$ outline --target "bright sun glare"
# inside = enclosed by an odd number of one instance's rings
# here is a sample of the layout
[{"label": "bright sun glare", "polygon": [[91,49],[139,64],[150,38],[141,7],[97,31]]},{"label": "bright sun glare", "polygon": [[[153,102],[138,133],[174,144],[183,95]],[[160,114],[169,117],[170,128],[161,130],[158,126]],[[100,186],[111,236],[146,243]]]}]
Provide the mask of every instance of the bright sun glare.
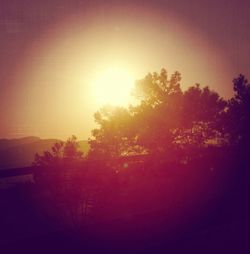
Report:
[{"label": "bright sun glare", "polygon": [[117,105],[124,105],[122,106],[128,105],[131,101],[131,92],[134,85],[134,79],[131,73],[124,69],[120,68],[113,67],[107,69],[100,73],[96,75],[96,77],[92,84],[92,90],[94,99],[98,105],[102,106],[106,104]]}]

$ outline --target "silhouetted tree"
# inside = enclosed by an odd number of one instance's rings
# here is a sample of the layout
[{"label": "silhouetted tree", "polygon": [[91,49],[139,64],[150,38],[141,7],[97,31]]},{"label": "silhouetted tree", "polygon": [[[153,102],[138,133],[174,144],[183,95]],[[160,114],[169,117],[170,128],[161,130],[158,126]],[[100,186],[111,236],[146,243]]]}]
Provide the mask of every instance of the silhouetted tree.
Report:
[{"label": "silhouetted tree", "polygon": [[68,139],[64,145],[63,150],[63,156],[65,159],[74,160],[82,159],[83,157],[83,152],[79,150],[79,142],[78,144],[76,136],[73,135],[72,137]]},{"label": "silhouetted tree", "polygon": [[226,102],[215,92],[210,90],[208,87],[202,88],[198,85],[190,87],[187,91],[183,92],[180,87],[181,76],[178,71],[169,77],[166,70],[162,69],[160,73],[150,73],[143,79],[136,82],[134,94],[139,101],[138,105],[129,107],[129,109],[119,108],[107,108],[100,111],[95,114],[95,120],[99,125],[99,129],[96,129],[92,132],[93,136],[90,140],[91,156],[103,154],[104,158],[109,156],[113,157],[128,154],[140,154],[144,153],[158,155],[160,154],[172,157],[177,154],[177,150],[193,147],[202,147],[206,146],[210,143],[222,143],[223,137],[220,122],[221,115],[225,112]]},{"label": "silhouetted tree", "polygon": [[180,133],[179,140],[182,144],[193,145],[197,147],[201,147],[208,144],[211,142],[218,145],[223,141],[223,136],[221,132],[220,120],[221,116],[225,111],[227,105],[226,101],[219,96],[216,92],[210,90],[209,87],[201,88],[199,84],[195,84],[197,85],[191,87],[185,92],[183,96],[182,119],[181,125],[179,127]]},{"label": "silhouetted tree", "polygon": [[[245,77],[241,75],[233,81],[235,94],[233,98],[227,101],[208,87],[202,87],[198,84],[192,86],[185,90],[180,89],[181,75],[177,72],[169,76],[166,70],[162,69],[159,73],[150,73],[144,78],[136,82],[133,94],[138,100],[138,104],[127,108],[106,106],[95,113],[94,117],[98,127],[92,131],[92,136],[89,140],[90,150],[87,158],[81,165],[75,162],[82,162],[82,153],[78,151],[77,139],[73,136],[66,142],[60,142],[55,144],[50,151],[46,151],[43,155],[36,155],[35,164],[43,167],[36,183],[46,194],[44,203],[49,207],[56,207],[59,212],[69,212],[73,220],[77,222],[80,214],[85,218],[91,212],[91,218],[112,219],[119,217],[136,214],[140,216],[146,211],[159,210],[166,211],[170,222],[175,217],[170,214],[177,214],[189,219],[189,215],[201,210],[209,213],[208,204],[215,203],[222,200],[226,206],[225,211],[233,208],[234,204],[229,197],[241,197],[249,189],[244,187],[249,185],[249,160],[250,86]],[[38,184],[44,180],[45,185]]]},{"label": "silhouetted tree", "polygon": [[53,145],[51,149],[51,151],[45,151],[41,156],[37,153],[35,154],[35,158],[33,164],[35,166],[48,166],[52,167],[62,165],[66,162],[73,162],[75,161],[83,158],[83,152],[79,150],[79,145],[75,136],[71,136],[66,142],[58,142]]},{"label": "silhouetted tree", "polygon": [[228,106],[226,114],[224,116],[223,121],[225,128],[225,132],[228,136],[230,145],[237,146],[241,146],[245,150],[249,149],[250,141],[250,85],[244,75],[240,74],[237,78],[233,80],[233,88],[235,93],[233,98],[228,102]]},{"label": "silhouetted tree", "polygon": [[128,109],[120,107],[116,107],[106,106],[101,109],[95,113],[94,117],[96,122],[99,126],[99,128],[92,131],[92,137],[89,141],[90,146],[90,150],[88,155],[89,159],[105,159],[114,158],[123,155],[128,154],[133,146],[135,142],[135,137],[133,131],[133,119],[131,114]]},{"label": "silhouetted tree", "polygon": [[183,99],[183,93],[180,87],[181,76],[180,73],[176,72],[168,78],[167,71],[163,68],[159,74],[155,73],[147,75],[144,79],[137,81],[135,89],[135,95],[142,100],[139,105],[130,108],[131,113],[132,112],[135,124],[137,140],[138,145],[144,148],[148,153],[155,154],[163,152],[170,151],[174,142],[176,129],[180,126],[181,120],[181,115]]},{"label": "silhouetted tree", "polygon": [[90,205],[89,204],[90,200],[92,201],[96,186],[89,175],[88,168],[81,166],[85,159],[75,136],[71,136],[66,142],[58,142],[53,145],[50,151],[45,151],[42,155],[36,154],[34,164],[37,168],[34,173],[35,184],[40,187],[39,189],[42,194],[46,190],[47,196],[45,201],[41,201],[44,205],[45,209],[49,211],[49,215],[55,214],[58,217],[63,218],[71,222],[79,222],[79,220],[84,220],[88,213]]},{"label": "silhouetted tree", "polygon": [[230,151],[230,155],[233,159],[233,172],[235,181],[235,185],[238,186],[237,192],[242,194],[239,195],[245,195],[241,192],[249,192],[249,185],[250,173],[249,168],[250,164],[249,160],[250,148],[250,85],[248,81],[244,75],[240,74],[238,77],[233,80],[234,97],[228,101],[227,109],[222,119],[222,124],[224,128],[224,134],[228,140],[228,144]]}]

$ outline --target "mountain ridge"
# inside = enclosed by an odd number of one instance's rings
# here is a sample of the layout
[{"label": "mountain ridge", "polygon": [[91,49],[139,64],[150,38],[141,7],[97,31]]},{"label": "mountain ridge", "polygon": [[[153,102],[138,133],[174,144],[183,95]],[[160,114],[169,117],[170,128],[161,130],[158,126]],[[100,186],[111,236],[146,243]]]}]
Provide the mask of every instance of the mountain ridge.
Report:
[{"label": "mountain ridge", "polygon": [[[0,139],[0,169],[14,168],[19,167],[23,167],[30,166],[34,159],[35,154],[37,153],[41,154],[45,151],[49,151],[53,145],[53,144],[63,140],[57,139],[41,139],[40,137],[28,136],[29,137],[10,139]],[[78,141],[81,151],[86,155],[89,149],[88,141],[84,140]]]}]

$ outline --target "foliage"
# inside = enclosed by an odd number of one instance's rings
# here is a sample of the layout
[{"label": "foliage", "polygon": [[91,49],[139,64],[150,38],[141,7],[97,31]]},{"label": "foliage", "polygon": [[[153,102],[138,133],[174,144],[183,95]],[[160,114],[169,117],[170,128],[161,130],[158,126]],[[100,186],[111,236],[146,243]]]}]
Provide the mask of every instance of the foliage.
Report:
[{"label": "foliage", "polygon": [[92,134],[96,139],[90,139],[89,142],[91,148],[89,152],[89,158],[95,158],[102,159],[113,158],[122,155],[129,154],[131,150],[136,141],[135,136],[133,132],[133,118],[130,111],[128,109],[117,107],[106,106],[99,111],[95,113],[94,117],[96,122],[101,128],[92,130]]},{"label": "foliage", "polygon": [[46,151],[41,155],[40,155],[36,153],[33,165],[36,166],[52,166],[63,165],[63,164],[72,162],[83,158],[83,154],[79,149],[79,147],[76,136],[72,136],[65,142],[58,142],[56,143],[52,146],[51,151]]},{"label": "foliage", "polygon": [[249,147],[250,141],[250,85],[244,75],[240,74],[237,78],[233,80],[233,88],[235,93],[233,98],[228,101],[228,108],[226,113],[224,116],[223,121],[225,132],[227,133],[230,144],[234,145],[238,145],[245,146],[245,148]]},{"label": "foliage", "polygon": [[[171,214],[186,213],[194,214],[194,206],[203,209],[203,204],[207,204],[212,201],[216,204],[218,192],[222,198],[226,189],[230,186],[230,195],[240,195],[240,191],[249,190],[249,165],[248,161],[250,140],[250,86],[243,74],[233,80],[235,95],[227,101],[208,87],[202,87],[197,83],[184,91],[180,86],[181,76],[177,71],[169,77],[165,69],[158,73],[150,73],[143,79],[137,81],[135,86],[134,95],[139,101],[137,105],[132,105],[128,108],[105,106],[93,115],[99,127],[92,131],[92,136],[89,140],[90,150],[87,158],[79,167],[75,162],[82,160],[82,153],[78,151],[77,139],[73,136],[66,142],[61,142],[54,145],[51,150],[46,152],[42,155],[36,155],[35,165],[46,166],[48,170],[36,171],[36,182],[46,193],[49,207],[70,207],[74,218],[81,214],[84,219],[91,213],[90,220],[96,216],[114,218],[115,216],[137,214],[151,209],[168,210],[168,217],[172,220]],[[58,209],[59,213],[66,209]],[[237,209],[237,205],[231,207]]]},{"label": "foliage", "polygon": [[169,77],[166,70],[162,69],[160,73],[150,73],[143,79],[137,81],[133,94],[139,101],[138,105],[129,107],[128,109],[107,107],[102,109],[95,114],[95,121],[100,125],[98,129],[93,130],[92,137],[89,141],[91,149],[91,157],[102,158],[107,158],[107,156],[118,157],[127,154],[136,154],[140,153],[157,154],[170,154],[184,148],[193,147],[205,146],[212,141],[218,144],[223,138],[220,118],[225,111],[227,103],[215,92],[210,90],[208,87],[202,88],[198,85],[193,86],[183,92],[180,86],[181,76],[179,72],[176,72]]}]

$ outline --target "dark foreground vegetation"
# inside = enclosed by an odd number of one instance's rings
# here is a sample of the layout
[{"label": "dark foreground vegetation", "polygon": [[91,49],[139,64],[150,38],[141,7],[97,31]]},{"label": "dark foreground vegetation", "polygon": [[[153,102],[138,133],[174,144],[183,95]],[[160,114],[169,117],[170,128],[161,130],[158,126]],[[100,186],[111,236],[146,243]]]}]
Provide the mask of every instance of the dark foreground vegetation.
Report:
[{"label": "dark foreground vegetation", "polygon": [[250,159],[250,85],[243,75],[233,80],[234,96],[227,101],[207,87],[201,88],[198,84],[184,91],[180,87],[180,74],[176,73],[169,77],[164,69],[159,73],[150,74],[136,83],[135,95],[140,101],[139,105],[126,108],[105,107],[94,115],[99,128],[92,131],[92,137],[89,141],[90,151],[86,157],[79,150],[75,136],[64,142],[56,143],[51,150],[35,156],[33,182],[19,185],[11,189],[0,191],[1,199],[1,228],[3,248],[15,250],[23,249],[43,253],[77,253],[160,253],[245,253],[250,250],[247,241],[250,235],[250,177],[249,173]]}]

